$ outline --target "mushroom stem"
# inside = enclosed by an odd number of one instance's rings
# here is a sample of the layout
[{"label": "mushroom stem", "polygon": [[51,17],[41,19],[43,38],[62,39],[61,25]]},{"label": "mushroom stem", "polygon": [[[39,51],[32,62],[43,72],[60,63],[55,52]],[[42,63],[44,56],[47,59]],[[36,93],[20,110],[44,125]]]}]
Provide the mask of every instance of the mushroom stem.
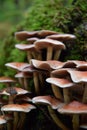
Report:
[{"label": "mushroom stem", "polygon": [[52,90],[53,92],[55,97],[59,99],[63,99],[63,97],[60,91],[60,90],[56,85],[52,84],[51,83]]},{"label": "mushroom stem", "polygon": [[14,119],[13,126],[13,130],[17,130],[18,118],[19,120],[18,116],[18,113],[16,112],[14,112]]},{"label": "mushroom stem", "polygon": [[82,102],[85,103],[87,103],[87,84],[85,84],[85,89],[84,90]]},{"label": "mushroom stem", "polygon": [[30,51],[27,51],[27,58],[29,63],[30,63],[30,59],[32,59],[32,55]]},{"label": "mushroom stem", "polygon": [[64,101],[65,103],[69,103],[70,101],[70,94],[68,88],[63,88]]},{"label": "mushroom stem", "polygon": [[58,60],[60,56],[61,52],[61,50],[55,50],[54,57],[53,59],[56,60]]},{"label": "mushroom stem", "polygon": [[24,89],[28,90],[28,83],[26,78],[24,76]]},{"label": "mushroom stem", "polygon": [[78,114],[74,114],[73,117],[72,121],[73,125],[73,130],[79,130],[79,115]]},{"label": "mushroom stem", "polygon": [[35,91],[38,96],[40,93],[39,85],[39,81],[37,72],[34,72],[33,75],[34,79],[33,77],[34,81]]},{"label": "mushroom stem", "polygon": [[45,60],[51,60],[52,58],[53,48],[52,47],[48,47],[47,50],[47,59]]},{"label": "mushroom stem", "polygon": [[19,122],[17,128],[18,129],[22,130],[23,128],[24,122],[26,117],[26,113],[19,113],[22,114],[22,118],[23,117]]},{"label": "mushroom stem", "polygon": [[18,78],[19,84],[20,84],[23,89],[24,87],[24,85],[23,78]]},{"label": "mushroom stem", "polygon": [[63,130],[69,130],[60,120],[53,109],[49,106],[48,105],[48,110],[50,114],[50,115],[55,123],[57,123],[55,124]]}]

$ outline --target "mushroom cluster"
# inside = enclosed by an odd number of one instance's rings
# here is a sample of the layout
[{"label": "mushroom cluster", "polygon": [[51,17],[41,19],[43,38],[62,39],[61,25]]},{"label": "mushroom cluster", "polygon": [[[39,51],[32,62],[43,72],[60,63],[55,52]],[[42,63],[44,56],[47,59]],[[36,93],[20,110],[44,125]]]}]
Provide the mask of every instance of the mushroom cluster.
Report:
[{"label": "mushroom cluster", "polygon": [[[16,44],[15,47],[19,49],[21,51],[26,51],[27,55],[27,63],[15,62],[7,63],[5,64],[6,66],[16,70],[17,74],[14,76],[15,80],[9,77],[4,77],[4,76],[0,78],[0,82],[5,84],[6,86],[5,88],[1,90],[0,94],[2,100],[5,94],[6,96],[7,102],[3,103],[1,103],[1,113],[0,120],[1,120],[0,124],[7,123],[7,129],[9,130],[13,127],[11,123],[9,123],[9,119],[14,125],[13,130],[22,129],[23,124],[26,116],[27,115],[22,112],[28,112],[33,109],[38,108],[38,106],[43,105],[47,108],[50,116],[50,118],[52,118],[54,123],[62,130],[78,130],[81,128],[87,128],[87,120],[86,122],[87,116],[87,82],[87,61],[69,60],[64,62],[59,60],[60,56],[61,54],[62,56],[62,51],[66,49],[67,51],[67,47],[69,43],[69,41],[74,41],[74,43],[76,38],[74,35],[68,34],[62,34],[54,31],[46,30],[41,30],[37,31],[31,31],[33,32],[24,31],[16,32],[15,35],[16,39],[20,41],[21,42],[20,44]],[[30,83],[32,79],[34,84],[33,84],[32,88],[30,87]],[[23,118],[20,122],[20,113],[23,114]],[[13,117],[7,118],[7,113],[9,116],[9,112],[12,116]],[[67,127],[66,117],[70,124]],[[15,86],[18,82],[19,86]]]}]

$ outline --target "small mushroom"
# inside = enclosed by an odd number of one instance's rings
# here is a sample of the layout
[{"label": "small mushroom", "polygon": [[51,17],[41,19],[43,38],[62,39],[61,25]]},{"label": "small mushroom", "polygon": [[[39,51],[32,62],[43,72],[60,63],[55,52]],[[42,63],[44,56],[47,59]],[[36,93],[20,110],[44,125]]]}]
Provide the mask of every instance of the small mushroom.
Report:
[{"label": "small mushroom", "polygon": [[64,103],[54,97],[49,95],[45,95],[47,96],[39,96],[32,98],[32,102],[36,104],[46,104],[47,106],[47,104],[51,106],[53,108],[51,109],[56,109],[60,107],[60,106]]},{"label": "small mushroom", "polygon": [[5,76],[1,76],[0,79],[0,83],[3,83],[7,85],[7,87],[10,87],[11,84],[16,82],[16,80],[10,77]]},{"label": "small mushroom", "polygon": [[31,66],[27,63],[21,62],[13,62],[9,63],[6,63],[5,66],[10,67],[13,69],[15,69],[19,71],[21,71],[26,67]]},{"label": "small mushroom", "polygon": [[60,78],[62,79],[59,78],[56,78],[50,77],[52,78],[47,78],[46,80],[47,82],[55,85],[61,88],[63,88],[63,92],[64,98],[65,103],[66,103],[70,102],[70,98],[69,93],[70,95],[68,88],[69,87],[75,86],[74,85],[74,83],[67,79]]},{"label": "small mushroom", "polygon": [[[55,109],[60,108],[63,105],[63,102],[60,101],[60,100],[57,99],[54,97],[53,96],[47,95],[46,96],[37,96],[37,97],[32,98],[32,102],[36,104],[44,104],[47,105],[48,108],[48,110],[51,117],[58,127],[60,127],[61,129],[63,129],[63,130],[68,130],[68,128],[60,120],[56,114],[55,111],[54,111]],[[53,109],[54,109],[54,110]]]},{"label": "small mushroom", "polygon": [[27,53],[28,62],[30,63],[30,59],[34,58],[35,59],[39,59],[40,58],[41,60],[41,56],[40,51],[39,51],[36,49],[34,44],[16,44],[15,47],[23,51],[26,51]]},{"label": "small mushroom", "polygon": [[82,101],[84,103],[86,103],[87,101],[86,94],[87,96],[87,71],[80,71],[72,70],[68,70],[69,74],[70,73],[72,81],[75,83],[82,83],[82,81],[85,85],[85,87]]},{"label": "small mushroom", "polygon": [[35,46],[38,50],[45,49],[43,48],[47,49],[47,53],[46,60],[52,60],[53,50],[57,50],[59,53],[58,55],[57,53],[57,58],[53,60],[59,59],[58,58],[60,54],[60,50],[62,50],[66,48],[64,44],[61,42],[55,40],[47,39],[39,39],[41,40],[36,40],[38,41],[34,42]]},{"label": "small mushroom", "polygon": [[65,105],[58,109],[58,112],[62,114],[73,114],[73,120],[72,118],[73,126],[73,130],[79,130],[79,114],[87,114],[87,104],[84,104],[80,102],[76,101],[73,101],[68,104],[65,104]]},{"label": "small mushroom", "polygon": [[29,79],[31,79],[33,77],[32,73],[26,72],[20,72],[16,74],[15,77],[16,78],[20,79],[20,81],[19,81],[22,87],[23,85],[24,87],[24,89],[31,91],[29,87],[29,81],[28,83]]}]

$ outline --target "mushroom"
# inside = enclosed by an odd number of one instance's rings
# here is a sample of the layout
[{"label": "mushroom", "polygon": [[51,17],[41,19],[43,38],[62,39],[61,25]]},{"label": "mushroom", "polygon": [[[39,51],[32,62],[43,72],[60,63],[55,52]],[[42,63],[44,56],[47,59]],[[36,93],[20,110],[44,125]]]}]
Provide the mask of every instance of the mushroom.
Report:
[{"label": "mushroom", "polygon": [[37,96],[33,98],[32,97],[32,102],[36,104],[44,104],[49,105],[53,108],[51,109],[56,109],[60,107],[60,106],[64,103],[54,97],[50,95],[46,95],[44,96]]},{"label": "mushroom", "polygon": [[[10,62],[12,63],[7,63],[4,65],[18,71],[19,73],[21,71],[26,67],[30,66],[30,64],[21,62]],[[21,84],[22,87],[24,87],[23,84],[23,80],[19,77],[18,79],[20,84]]]},{"label": "mushroom", "polygon": [[46,80],[47,82],[55,85],[61,88],[63,88],[63,89],[64,102],[66,103],[70,102],[70,98],[69,94],[68,87],[70,87],[74,86],[74,83],[67,79],[60,78],[62,79],[58,78],[50,77],[52,78],[47,78]]},{"label": "mushroom", "polygon": [[20,72],[16,74],[15,77],[16,78],[22,79],[19,81],[22,81],[21,85],[22,83],[22,86],[24,86],[24,89],[31,91],[29,85],[29,81],[28,83],[29,80],[27,79],[31,79],[33,77],[32,73],[26,72]]},{"label": "mushroom", "polygon": [[60,50],[62,50],[66,48],[64,44],[61,42],[55,40],[47,39],[40,39],[39,41],[38,39],[35,43],[34,41],[35,47],[39,50],[46,48],[45,49],[47,48],[47,53],[46,60],[52,60],[53,52],[53,50],[57,50],[59,53],[58,55],[57,53],[57,58],[54,59],[54,60],[58,59],[58,58],[60,54]]},{"label": "mushroom", "polygon": [[5,76],[1,76],[0,79],[0,83],[3,83],[7,85],[7,87],[10,87],[11,84],[16,82],[16,80],[10,77]]},{"label": "mushroom", "polygon": [[82,81],[85,85],[85,87],[82,101],[83,103],[87,103],[87,97],[86,99],[87,91],[87,85],[86,87],[87,83],[86,84],[87,80],[87,71],[80,71],[72,70],[68,70],[69,74],[70,73],[72,81],[75,83],[82,83]]},{"label": "mushroom", "polygon": [[27,39],[32,37],[36,37],[38,32],[39,31],[30,31],[32,32],[26,31],[18,31],[20,32],[16,32],[15,35],[16,39],[21,40],[19,41],[23,41]]},{"label": "mushroom", "polygon": [[[24,104],[11,104],[5,105],[1,108],[1,112],[2,111],[10,112],[8,111],[13,112],[14,112],[14,119],[13,130],[17,129],[18,117],[18,113],[16,112],[22,112],[26,113],[32,111],[30,110],[35,109],[37,108],[33,105],[26,103]],[[22,120],[24,121],[25,117],[25,113],[24,116],[22,113],[23,119]],[[20,128],[19,127],[19,129],[20,129]],[[22,123],[23,123],[23,122],[22,122]]]},{"label": "mushroom", "polygon": [[[56,99],[56,98],[49,95],[46,95],[46,96],[39,96],[32,98],[32,102],[36,104],[45,104],[45,105],[48,105],[48,110],[51,117],[52,117],[53,120],[59,128],[60,127],[61,129],[63,129],[63,130],[68,130],[68,128],[61,122],[57,115],[56,115],[55,111],[54,111],[55,109],[60,108],[63,105],[63,102],[61,102],[60,100]],[[53,109],[54,109],[54,110]]]},{"label": "mushroom", "polygon": [[40,51],[39,51],[36,49],[34,44],[16,44],[15,47],[23,51],[26,51],[27,53],[28,62],[30,63],[30,59],[34,58],[37,59],[41,59],[41,56]]},{"label": "mushroom", "polygon": [[39,80],[38,74],[39,76],[39,73],[43,73],[43,71],[41,70],[39,70],[35,68],[31,65],[30,67],[25,67],[27,68],[23,69],[23,72],[28,72],[33,74],[33,79],[34,83],[35,91],[37,95],[40,95],[40,87],[39,89],[40,85]]},{"label": "mushroom", "polygon": [[73,119],[72,120],[73,126],[73,130],[79,130],[79,114],[87,114],[87,104],[84,104],[80,102],[76,101],[73,101],[68,104],[65,104],[65,105],[58,109],[58,112],[62,114],[73,114]]},{"label": "mushroom", "polygon": [[[47,71],[49,76],[50,74],[52,69],[60,68],[61,67],[63,63],[55,60],[41,61],[33,59],[31,59],[31,63],[35,68],[40,69],[46,70],[46,73]],[[53,92],[56,98],[58,98],[62,99],[62,96],[60,92],[59,88],[53,85],[51,85],[52,87]]]}]

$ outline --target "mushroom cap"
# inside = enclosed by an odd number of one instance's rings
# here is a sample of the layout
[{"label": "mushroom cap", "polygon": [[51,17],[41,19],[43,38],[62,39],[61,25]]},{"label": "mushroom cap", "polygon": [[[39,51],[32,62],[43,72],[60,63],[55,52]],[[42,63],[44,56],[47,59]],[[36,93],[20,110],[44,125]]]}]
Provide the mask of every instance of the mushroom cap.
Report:
[{"label": "mushroom cap", "polygon": [[81,129],[86,129],[87,130],[87,123],[82,123],[80,126]]},{"label": "mushroom cap", "polygon": [[33,66],[38,69],[49,70],[50,70],[50,68],[49,64],[46,63],[46,61],[43,61],[32,59],[30,61]]},{"label": "mushroom cap", "polygon": [[68,70],[69,73],[73,82],[78,83],[83,82],[87,82],[87,71],[82,71],[72,70]]},{"label": "mushroom cap", "polygon": [[53,39],[53,40],[66,41],[73,39],[76,39],[76,36],[71,34],[56,34],[48,36],[45,38]]},{"label": "mushroom cap", "polygon": [[25,104],[11,104],[5,105],[1,107],[1,111],[14,111],[23,112],[27,112],[32,111],[30,110],[37,108],[35,106],[27,103]]},{"label": "mushroom cap", "polygon": [[3,76],[1,77],[0,78],[0,83],[7,83],[8,81],[8,83],[12,82],[16,82],[15,79],[14,79],[10,77]]},{"label": "mushroom cap", "polygon": [[48,70],[49,72],[49,70],[54,69],[61,68],[61,67],[63,63],[59,61],[54,60],[42,61],[33,59],[29,60],[31,61],[31,63],[35,68],[44,70]]},{"label": "mushroom cap", "polygon": [[10,63],[6,63],[5,66],[10,67],[19,71],[22,71],[25,67],[29,67],[30,65],[31,64],[20,62],[12,62]]},{"label": "mushroom cap", "polygon": [[15,77],[16,78],[32,78],[33,77],[32,73],[26,72],[20,72],[16,74]]},{"label": "mushroom cap", "polygon": [[16,44],[15,47],[21,50],[26,51],[33,51],[36,52],[34,51],[39,52],[35,47],[35,45],[33,44]]},{"label": "mushroom cap", "polygon": [[33,37],[31,38],[26,39],[27,43],[32,44],[36,41],[40,39],[36,37]]},{"label": "mushroom cap", "polygon": [[3,124],[7,123],[7,121],[4,116],[0,116],[0,125]]},{"label": "mushroom cap", "polygon": [[71,68],[59,68],[61,69],[53,70],[51,73],[52,77],[60,78],[64,78],[69,75],[68,70],[69,69]]},{"label": "mushroom cap", "polygon": [[24,31],[18,31],[20,32],[16,32],[15,35],[16,39],[21,40],[19,41],[23,41],[27,39],[27,38],[36,37],[38,32],[39,31],[30,31],[32,32]]},{"label": "mushroom cap", "polygon": [[62,42],[50,39],[39,39],[41,40],[36,40],[38,41],[34,42],[36,48],[40,50],[41,49],[48,48],[49,47],[53,47],[55,49],[60,49],[58,50],[62,49],[61,50],[66,48],[64,44]]},{"label": "mushroom cap", "polygon": [[73,68],[77,66],[86,64],[87,62],[85,61],[73,60],[69,60],[65,62],[63,66],[63,68]]},{"label": "mushroom cap", "polygon": [[87,64],[83,64],[85,65],[78,65],[76,68],[79,70],[83,71],[87,71]]},{"label": "mushroom cap", "polygon": [[45,95],[47,96],[39,96],[32,98],[32,102],[34,103],[43,104],[49,105],[54,109],[56,109],[60,107],[60,106],[64,103],[54,97],[49,95]]},{"label": "mushroom cap", "polygon": [[76,101],[73,101],[68,104],[63,105],[62,107],[58,109],[58,112],[64,114],[87,114],[87,104],[84,104],[80,102]]},{"label": "mushroom cap", "polygon": [[40,30],[42,31],[38,31],[38,37],[42,38],[46,38],[44,37],[55,34],[59,34],[57,32],[49,30]]},{"label": "mushroom cap", "polygon": [[65,88],[74,86],[74,83],[67,79],[60,78],[62,79],[58,78],[47,78],[46,81],[47,82],[55,85],[61,88]]},{"label": "mushroom cap", "polygon": [[26,90],[19,87],[12,87],[8,88],[5,88],[2,93],[2,94],[9,95],[18,95],[30,93],[30,92]]}]

